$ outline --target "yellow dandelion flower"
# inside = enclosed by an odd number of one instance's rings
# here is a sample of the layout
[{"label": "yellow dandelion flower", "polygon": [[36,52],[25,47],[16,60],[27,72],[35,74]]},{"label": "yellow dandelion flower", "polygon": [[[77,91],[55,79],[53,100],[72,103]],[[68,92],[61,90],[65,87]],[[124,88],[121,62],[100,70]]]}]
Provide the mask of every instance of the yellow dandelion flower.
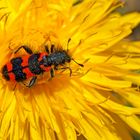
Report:
[{"label": "yellow dandelion flower", "polygon": [[[55,76],[50,79],[50,71],[46,72],[37,76],[37,80],[34,86],[30,88],[26,87],[29,82],[30,78],[22,82],[6,81],[1,74],[0,83],[0,139],[3,140],[30,140],[74,140],[78,139],[97,140],[119,140],[123,139],[132,140],[130,131],[134,130],[140,134],[140,121],[139,117],[140,111],[140,94],[138,85],[140,85],[140,42],[132,42],[123,39],[131,33],[133,28],[140,22],[140,13],[131,13],[123,16],[113,10],[123,5],[121,1],[117,0],[58,0],[26,0],[22,1],[10,0],[0,0],[0,42],[1,46],[0,65],[1,68],[13,58],[27,56],[26,52],[22,49],[14,53],[19,47],[25,45],[32,49],[34,53],[45,52],[44,46],[48,46],[49,50],[53,45],[56,50],[65,50],[72,59],[70,63],[66,63],[65,65],[59,66],[59,70],[55,70]],[[15,76],[17,73],[14,71],[7,73]],[[84,64],[84,67],[82,67],[76,63]],[[71,69],[73,74],[70,75]],[[25,71],[26,75],[29,72]]]}]

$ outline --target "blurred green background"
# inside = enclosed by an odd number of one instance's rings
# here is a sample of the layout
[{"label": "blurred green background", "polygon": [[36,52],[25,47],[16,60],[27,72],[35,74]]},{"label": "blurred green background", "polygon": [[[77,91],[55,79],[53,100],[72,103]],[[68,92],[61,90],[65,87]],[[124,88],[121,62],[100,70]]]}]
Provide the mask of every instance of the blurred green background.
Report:
[{"label": "blurred green background", "polygon": [[121,0],[125,2],[125,7],[122,9],[125,9],[125,12],[129,12],[132,11],[130,12],[135,11],[140,11],[140,0]]}]

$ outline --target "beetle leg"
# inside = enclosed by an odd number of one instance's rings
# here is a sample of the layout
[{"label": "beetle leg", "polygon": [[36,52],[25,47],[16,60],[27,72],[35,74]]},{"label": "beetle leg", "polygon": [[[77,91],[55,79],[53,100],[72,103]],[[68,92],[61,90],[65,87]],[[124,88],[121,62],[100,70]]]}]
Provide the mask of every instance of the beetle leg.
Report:
[{"label": "beetle leg", "polygon": [[15,90],[17,83],[14,85],[13,92]]},{"label": "beetle leg", "polygon": [[69,69],[70,73],[70,77],[72,74],[72,69],[69,67],[63,67],[61,68],[55,67],[56,70],[64,70]]},{"label": "beetle leg", "polygon": [[70,73],[70,77],[72,74],[72,69],[69,67],[65,67],[60,69],[65,69],[63,70],[68,69],[69,69]]},{"label": "beetle leg", "polygon": [[30,81],[28,85],[26,85],[26,84],[22,82],[25,86],[29,88],[33,86],[35,83],[37,79],[37,76],[34,76]]},{"label": "beetle leg", "polygon": [[49,49],[47,45],[44,46],[47,53],[49,54]]},{"label": "beetle leg", "polygon": [[50,70],[50,78],[47,80],[50,81],[54,76],[54,69],[52,67]]},{"label": "beetle leg", "polygon": [[55,49],[55,45],[53,43],[51,46],[51,53],[53,53]]},{"label": "beetle leg", "polygon": [[32,54],[33,53],[31,49],[27,46],[21,46],[13,53],[16,53],[21,49],[23,48],[28,54]]},{"label": "beetle leg", "polygon": [[50,70],[50,75],[52,79],[54,76],[54,69],[52,67]]},{"label": "beetle leg", "polygon": [[35,76],[30,80],[29,85],[26,86],[29,87],[29,88],[34,85],[37,79],[37,76]]}]

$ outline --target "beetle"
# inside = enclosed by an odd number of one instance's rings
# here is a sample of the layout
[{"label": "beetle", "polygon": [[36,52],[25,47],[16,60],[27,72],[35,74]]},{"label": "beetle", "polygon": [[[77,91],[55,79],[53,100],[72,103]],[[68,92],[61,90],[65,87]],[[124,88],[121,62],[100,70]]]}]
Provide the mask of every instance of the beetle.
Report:
[{"label": "beetle", "polygon": [[[75,63],[76,63],[82,67],[85,65],[81,64],[80,64],[75,61],[68,53],[69,52],[62,49],[55,49],[55,47],[52,43],[50,51],[47,45],[44,46],[46,51],[45,52],[37,53],[33,53],[33,52],[28,46],[24,45],[19,47],[15,52],[16,54],[20,49],[24,49],[26,51],[27,55],[20,57],[16,57],[11,59],[10,62],[9,62],[2,67],[2,74],[4,78],[8,81],[12,81],[21,82],[25,81],[27,79],[31,78],[28,85],[26,85],[23,83],[26,87],[32,87],[35,83],[37,79],[37,76],[44,73],[45,72],[50,72],[50,75],[52,79],[54,76],[54,70],[65,69],[69,69],[71,77],[72,72],[71,68],[66,66],[65,64],[68,63],[70,63],[72,59]],[[58,68],[59,66],[63,66],[62,68]]]}]

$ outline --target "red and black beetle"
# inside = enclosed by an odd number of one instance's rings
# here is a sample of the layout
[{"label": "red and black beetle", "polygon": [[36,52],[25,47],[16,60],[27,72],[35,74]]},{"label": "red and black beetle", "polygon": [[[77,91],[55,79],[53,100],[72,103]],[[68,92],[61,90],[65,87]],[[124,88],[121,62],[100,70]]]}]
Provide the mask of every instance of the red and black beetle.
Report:
[{"label": "red and black beetle", "polygon": [[59,69],[69,69],[70,71],[70,76],[72,73],[72,71],[70,67],[65,66],[65,63],[70,63],[71,61],[72,60],[82,67],[83,67],[83,64],[80,64],[78,63],[73,59],[71,57],[68,53],[67,51],[60,49],[55,50],[54,45],[51,45],[51,49],[49,52],[48,46],[45,46],[45,48],[46,52],[38,53],[33,53],[31,49],[27,46],[21,46],[14,52],[16,53],[21,49],[23,48],[28,54],[24,56],[20,57],[16,57],[10,60],[10,62],[9,62],[3,66],[2,70],[2,74],[4,78],[8,81],[12,80],[10,81],[22,82],[27,79],[31,78],[31,79],[28,85],[25,86],[30,87],[34,85],[36,81],[37,77],[37,75],[43,74],[45,72],[50,72],[51,78],[54,77],[54,70],[59,70],[58,66],[63,66],[63,67]]}]

